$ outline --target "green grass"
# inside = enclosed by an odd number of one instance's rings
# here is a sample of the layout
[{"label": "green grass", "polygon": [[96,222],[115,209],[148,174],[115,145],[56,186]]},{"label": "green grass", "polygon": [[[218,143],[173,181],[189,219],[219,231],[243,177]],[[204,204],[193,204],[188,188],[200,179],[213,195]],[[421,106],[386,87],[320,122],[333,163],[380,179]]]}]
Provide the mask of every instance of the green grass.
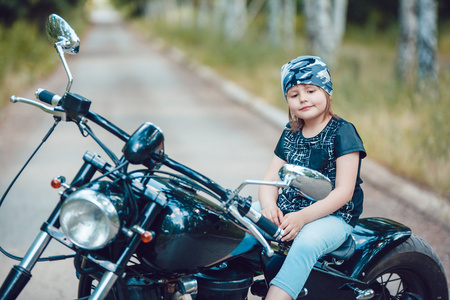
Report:
[{"label": "green grass", "polygon": [[0,43],[0,105],[5,105],[12,93],[16,93],[29,84],[52,67],[49,57],[54,52],[46,38],[44,33],[40,35],[36,25],[29,24],[23,21],[18,21],[12,27],[8,28],[0,26],[0,39],[3,43]]},{"label": "green grass", "polygon": [[[450,69],[448,63],[440,68],[439,80],[438,84],[424,84],[420,89],[413,84],[404,84],[397,81],[394,74],[396,32],[395,28],[383,33],[371,32],[366,35],[362,29],[349,28],[340,51],[337,66],[331,69],[334,88],[333,99],[333,108],[334,112],[354,123],[363,139],[369,156],[398,174],[414,181],[423,186],[435,191],[448,199],[450,195],[450,165],[448,152],[450,148],[450,90],[446,87],[450,81]],[[160,22],[141,22],[137,24],[151,38],[162,38],[167,46],[174,46],[183,50],[190,58],[213,68],[224,76],[232,80],[276,106],[287,109],[280,88],[280,67],[290,59],[305,53],[304,40],[300,35],[295,42],[294,50],[286,51],[279,47],[271,46],[262,32],[253,29],[239,43],[229,44],[216,32],[183,29]],[[450,31],[440,31],[439,57],[450,57]]]}]

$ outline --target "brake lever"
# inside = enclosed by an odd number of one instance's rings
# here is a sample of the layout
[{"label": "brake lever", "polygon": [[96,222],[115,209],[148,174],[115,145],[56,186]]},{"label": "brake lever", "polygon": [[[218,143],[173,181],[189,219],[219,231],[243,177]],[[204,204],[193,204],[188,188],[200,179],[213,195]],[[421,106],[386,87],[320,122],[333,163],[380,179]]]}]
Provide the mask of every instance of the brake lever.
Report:
[{"label": "brake lever", "polygon": [[64,120],[65,120],[65,111],[60,107],[59,106],[55,107],[48,106],[39,102],[32,100],[20,97],[14,95],[10,97],[10,101],[13,103],[17,103],[18,102],[28,104],[39,108],[43,111],[47,113],[51,114]]}]

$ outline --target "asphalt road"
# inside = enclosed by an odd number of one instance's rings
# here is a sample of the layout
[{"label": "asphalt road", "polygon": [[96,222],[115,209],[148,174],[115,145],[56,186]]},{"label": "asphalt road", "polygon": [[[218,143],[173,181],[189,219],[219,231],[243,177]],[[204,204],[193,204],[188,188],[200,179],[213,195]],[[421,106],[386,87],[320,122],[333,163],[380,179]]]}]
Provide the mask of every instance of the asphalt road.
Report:
[{"label": "asphalt road", "polygon": [[[97,18],[87,34],[81,37],[81,50],[78,56],[67,58],[75,79],[72,91],[93,100],[91,108],[131,134],[142,123],[150,121],[158,125],[164,132],[166,153],[171,157],[199,171],[226,187],[234,189],[245,179],[261,179],[273,155],[273,149],[282,130],[259,115],[229,99],[214,85],[202,79],[172,58],[166,51],[156,47],[117,19],[107,19]],[[81,136],[77,127],[72,123],[61,123],[13,188],[0,209],[0,246],[19,256],[24,254],[58,200],[58,192],[50,188],[50,180],[57,175],[64,175],[70,180],[81,166],[83,153],[87,150],[103,154],[102,150],[93,142]],[[0,113],[0,164],[2,172],[0,179],[1,194],[53,123],[52,117],[33,107],[21,104],[13,104]],[[363,187],[366,195],[364,216],[381,216],[391,218],[410,226],[414,232],[428,241],[439,255],[448,275],[450,271],[450,231],[428,216],[418,211],[392,194],[388,194],[366,182]],[[32,273],[33,277],[19,299],[76,299],[77,282],[72,262],[68,260],[60,262],[38,263]],[[66,87],[66,77],[61,66],[57,71],[34,86],[17,92],[20,96],[32,98],[34,90],[39,87],[61,94]],[[92,124],[96,133],[118,153],[124,144]],[[0,281],[5,278],[14,261],[0,255]],[[52,242],[46,251],[45,255],[71,254],[56,242]],[[248,194],[256,197],[256,189],[249,189]],[[49,51],[54,51],[50,44]]]}]

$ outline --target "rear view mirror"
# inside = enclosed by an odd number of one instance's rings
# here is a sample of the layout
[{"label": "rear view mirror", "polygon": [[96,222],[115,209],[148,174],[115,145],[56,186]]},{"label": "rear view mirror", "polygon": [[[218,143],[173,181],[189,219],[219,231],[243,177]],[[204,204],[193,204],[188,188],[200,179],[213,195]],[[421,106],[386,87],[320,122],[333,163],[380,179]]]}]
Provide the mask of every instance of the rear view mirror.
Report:
[{"label": "rear view mirror", "polygon": [[64,19],[59,16],[55,14],[51,14],[48,19],[46,26],[46,30],[47,34],[49,40],[57,46],[60,46],[65,53],[72,54],[76,54],[79,52],[80,40],[75,32],[72,28]]},{"label": "rear view mirror", "polygon": [[321,200],[325,198],[331,192],[332,188],[332,184],[329,178],[317,171],[304,167],[296,165],[290,164],[286,164],[280,169],[279,174],[281,180],[288,183],[288,185],[299,188],[301,193],[308,198],[315,200]]},{"label": "rear view mirror", "polygon": [[64,55],[64,53],[72,54],[73,55],[79,53],[80,41],[74,30],[72,28],[64,19],[59,16],[55,14],[51,14],[48,18],[46,25],[46,30],[48,39],[53,43],[58,53],[63,64],[65,70],[68,77],[68,83],[66,88],[66,92],[69,92],[73,82],[73,78]]}]

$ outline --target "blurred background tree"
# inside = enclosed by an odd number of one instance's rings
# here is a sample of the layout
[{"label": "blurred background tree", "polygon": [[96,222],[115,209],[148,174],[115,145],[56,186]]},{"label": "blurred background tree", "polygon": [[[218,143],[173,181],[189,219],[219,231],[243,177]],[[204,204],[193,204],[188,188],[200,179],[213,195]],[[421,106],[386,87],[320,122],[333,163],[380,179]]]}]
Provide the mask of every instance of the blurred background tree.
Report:
[{"label": "blurred background tree", "polygon": [[437,4],[435,0],[400,0],[399,19],[399,40],[397,48],[397,74],[400,79],[407,82],[410,81],[414,73],[414,67],[417,66],[417,79],[418,83],[424,82],[437,81],[438,64],[437,59],[437,27],[438,21],[437,8]]},{"label": "blurred background tree", "polygon": [[84,4],[87,0],[10,0],[0,0],[0,24],[7,26],[12,26],[16,21],[25,20],[30,23],[36,23],[43,28],[48,16],[52,13],[61,14],[70,12],[70,11],[78,8],[80,4]]}]

